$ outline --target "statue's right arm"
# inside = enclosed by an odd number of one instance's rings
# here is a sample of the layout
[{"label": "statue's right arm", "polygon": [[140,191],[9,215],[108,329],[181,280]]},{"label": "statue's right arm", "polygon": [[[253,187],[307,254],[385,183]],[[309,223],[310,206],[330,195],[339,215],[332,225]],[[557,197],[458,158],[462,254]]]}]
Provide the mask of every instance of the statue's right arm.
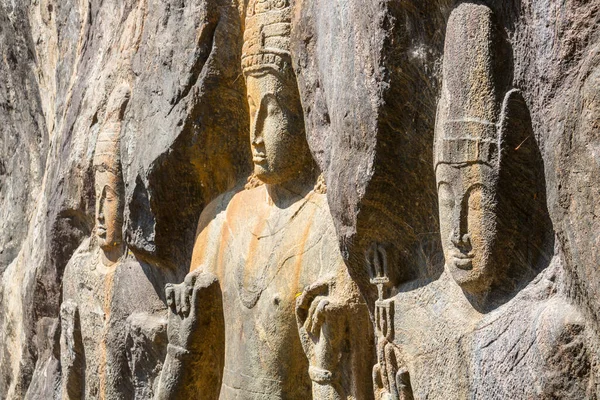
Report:
[{"label": "statue's right arm", "polygon": [[81,399],[84,395],[84,384],[85,378],[83,352],[84,354],[81,331],[78,305],[72,300],[68,299],[63,302],[60,309],[61,327],[61,337],[60,341],[61,353],[62,383],[61,383],[62,399],[66,400],[73,399]]},{"label": "statue's right arm", "polygon": [[199,268],[187,274],[184,282],[178,285],[167,284],[166,291],[169,314],[168,332],[169,342],[166,357],[155,398],[159,400],[168,399],[218,399],[224,360],[224,323],[221,290],[217,277]]}]

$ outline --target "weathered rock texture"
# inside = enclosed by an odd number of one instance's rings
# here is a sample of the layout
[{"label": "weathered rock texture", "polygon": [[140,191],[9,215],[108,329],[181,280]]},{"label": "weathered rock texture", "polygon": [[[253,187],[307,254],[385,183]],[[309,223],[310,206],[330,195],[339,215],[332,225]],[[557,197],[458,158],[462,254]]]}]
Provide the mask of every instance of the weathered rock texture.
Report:
[{"label": "weathered rock texture", "polygon": [[[198,398],[435,398],[598,398],[600,394],[600,12],[600,1],[491,0],[485,1],[423,0],[87,0],[0,0],[0,398],[171,398],[192,388]],[[114,161],[116,176],[105,178],[97,157],[104,132],[115,133]],[[106,199],[116,199],[112,223],[102,219]],[[209,314],[195,314],[202,303]],[[117,236],[104,235],[114,225]]]}]

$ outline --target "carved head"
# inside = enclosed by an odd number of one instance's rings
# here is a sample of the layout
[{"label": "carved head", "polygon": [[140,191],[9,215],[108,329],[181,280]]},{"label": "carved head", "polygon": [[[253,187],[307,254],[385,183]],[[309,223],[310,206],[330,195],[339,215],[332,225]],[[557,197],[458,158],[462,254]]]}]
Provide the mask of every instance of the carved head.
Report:
[{"label": "carved head", "polygon": [[99,245],[105,252],[119,248],[122,243],[123,209],[124,205],[123,199],[124,193],[120,154],[120,136],[122,115],[129,97],[129,87],[121,86],[113,92],[107,106],[106,117],[98,136],[94,157],[96,208],[95,216],[96,220],[96,233]]},{"label": "carved head", "polygon": [[247,94],[250,116],[250,136],[255,175],[264,182],[270,184],[279,184],[294,178],[303,170],[310,156],[305,136],[303,116],[296,80],[291,65],[289,46],[291,11],[289,0],[253,0],[249,3],[246,18],[242,63],[247,86]]},{"label": "carved head", "polygon": [[459,285],[470,291],[482,291],[488,288],[498,267],[492,253],[497,237],[497,185],[499,174],[498,110],[494,69],[493,28],[491,10],[484,5],[462,4],[453,11],[448,22],[443,69],[443,91],[438,110],[434,158],[438,193],[441,236],[447,268]]},{"label": "carved head", "polygon": [[[444,138],[437,149],[439,158],[435,168],[438,194],[441,237],[447,267],[458,284],[472,291],[485,290],[489,285],[497,268],[492,252],[497,236],[497,216],[496,212],[498,171],[498,149],[496,143],[489,141],[474,140],[469,138],[448,139]],[[462,132],[467,138],[468,126],[462,126]]]},{"label": "carved head", "polygon": [[508,293],[518,287],[525,279],[534,275],[548,221],[545,200],[543,165],[532,129],[528,109],[519,90],[506,90],[508,85],[507,72],[499,70],[499,52],[504,50],[502,41],[497,38],[491,10],[485,5],[463,3],[452,12],[448,22],[443,69],[443,87],[436,120],[434,162],[438,192],[441,237],[447,269],[464,291],[475,293],[486,292],[492,287]]}]

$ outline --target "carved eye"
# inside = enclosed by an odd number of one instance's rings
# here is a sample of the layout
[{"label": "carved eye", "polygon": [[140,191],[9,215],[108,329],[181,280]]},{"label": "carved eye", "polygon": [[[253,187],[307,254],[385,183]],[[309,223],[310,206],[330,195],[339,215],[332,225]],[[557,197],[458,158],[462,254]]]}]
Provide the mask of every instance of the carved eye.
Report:
[{"label": "carved eye", "polygon": [[276,116],[281,114],[282,112],[281,108],[277,102],[278,101],[274,98],[269,98],[268,102],[267,103],[267,112],[270,117]]},{"label": "carved eye", "polygon": [[469,210],[475,211],[479,211],[483,209],[483,200],[484,202],[482,186],[478,186],[470,190],[468,200],[468,206]]},{"label": "carved eye", "polygon": [[105,186],[104,189],[104,200],[107,202],[112,203],[112,202],[117,200],[117,196],[115,191],[109,186]]},{"label": "carved eye", "polygon": [[438,191],[439,206],[441,207],[453,209],[455,205],[455,198],[454,193],[450,185],[446,183],[442,182],[439,186]]}]

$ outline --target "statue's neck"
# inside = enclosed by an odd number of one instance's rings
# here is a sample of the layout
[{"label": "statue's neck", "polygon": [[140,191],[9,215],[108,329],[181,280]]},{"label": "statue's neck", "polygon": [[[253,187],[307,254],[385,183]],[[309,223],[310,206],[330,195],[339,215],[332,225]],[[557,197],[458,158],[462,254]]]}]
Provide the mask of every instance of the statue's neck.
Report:
[{"label": "statue's neck", "polygon": [[106,267],[110,267],[117,263],[117,261],[123,256],[125,248],[122,243],[116,246],[112,246],[106,249],[101,249],[101,258],[102,264]]},{"label": "statue's neck", "polygon": [[266,190],[271,201],[277,204],[291,200],[305,197],[310,191],[314,189],[315,181],[314,173],[303,173],[294,178],[278,184],[266,184]]}]

